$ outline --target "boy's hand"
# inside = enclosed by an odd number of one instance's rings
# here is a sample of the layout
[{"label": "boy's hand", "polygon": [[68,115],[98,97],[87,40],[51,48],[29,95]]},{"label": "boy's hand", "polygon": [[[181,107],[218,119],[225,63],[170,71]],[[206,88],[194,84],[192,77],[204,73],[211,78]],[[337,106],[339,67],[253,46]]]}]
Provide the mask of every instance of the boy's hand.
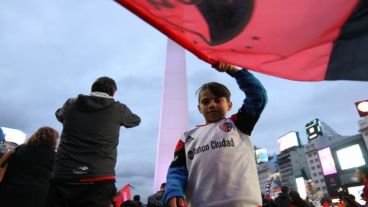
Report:
[{"label": "boy's hand", "polygon": [[226,72],[231,75],[235,73],[235,72],[239,70],[234,66],[230,64],[223,62],[216,62],[211,66],[214,68],[218,71],[221,72]]},{"label": "boy's hand", "polygon": [[168,205],[168,207],[187,207],[187,204],[185,200],[181,197],[174,197],[170,199]]}]

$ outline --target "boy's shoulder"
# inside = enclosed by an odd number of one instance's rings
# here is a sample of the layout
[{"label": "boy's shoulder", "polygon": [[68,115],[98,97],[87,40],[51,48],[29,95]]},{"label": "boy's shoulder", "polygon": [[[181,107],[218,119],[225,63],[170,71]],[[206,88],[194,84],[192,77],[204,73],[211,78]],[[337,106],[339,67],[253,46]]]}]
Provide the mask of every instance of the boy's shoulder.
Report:
[{"label": "boy's shoulder", "polygon": [[193,140],[194,138],[192,137],[193,133],[195,133],[198,129],[197,125],[196,127],[188,130],[184,132],[183,136],[181,137],[181,141],[185,143],[187,143]]}]

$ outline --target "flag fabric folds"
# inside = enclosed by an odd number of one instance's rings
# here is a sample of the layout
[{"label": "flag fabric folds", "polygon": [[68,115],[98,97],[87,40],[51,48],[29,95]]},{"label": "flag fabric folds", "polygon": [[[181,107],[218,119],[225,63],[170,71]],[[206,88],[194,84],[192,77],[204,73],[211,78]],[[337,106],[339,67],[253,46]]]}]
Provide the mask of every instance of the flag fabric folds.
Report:
[{"label": "flag fabric folds", "polygon": [[364,0],[274,0],[270,1],[260,0],[115,0],[120,4],[150,24],[204,61],[211,63],[218,61],[223,61],[258,72],[292,80],[307,81],[334,80],[368,80],[368,1]]}]

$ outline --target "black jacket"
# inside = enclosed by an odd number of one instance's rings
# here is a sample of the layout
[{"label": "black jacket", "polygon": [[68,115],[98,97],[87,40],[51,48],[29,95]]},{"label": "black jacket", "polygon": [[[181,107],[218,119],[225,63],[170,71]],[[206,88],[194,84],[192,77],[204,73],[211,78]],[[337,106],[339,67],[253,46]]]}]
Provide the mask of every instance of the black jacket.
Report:
[{"label": "black jacket", "polygon": [[290,207],[292,202],[291,201],[290,197],[288,193],[280,193],[278,197],[275,200],[276,205],[279,207]]},{"label": "black jacket", "polygon": [[43,206],[45,203],[49,185],[49,179],[53,167],[55,156],[55,151],[45,146],[41,146],[19,145],[11,156],[4,179],[0,184],[0,206],[19,206],[36,207]]},{"label": "black jacket", "polygon": [[54,178],[62,180],[77,181],[83,178],[93,178],[109,176],[115,176],[115,169],[117,154],[117,147],[119,140],[119,133],[121,125],[127,128],[138,126],[140,122],[140,118],[136,115],[125,105],[109,98],[94,96],[79,95],[77,98],[67,100],[63,107],[56,111],[56,116],[59,121],[63,123],[63,129],[60,140],[60,144],[57,152],[54,170]]}]

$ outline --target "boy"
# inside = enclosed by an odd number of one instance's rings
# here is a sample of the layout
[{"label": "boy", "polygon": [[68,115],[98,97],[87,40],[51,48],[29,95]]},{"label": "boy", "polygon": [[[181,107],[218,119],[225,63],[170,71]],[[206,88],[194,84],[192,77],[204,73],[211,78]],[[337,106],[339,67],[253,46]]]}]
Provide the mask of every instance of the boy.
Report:
[{"label": "boy", "polygon": [[239,112],[230,118],[226,118],[227,112],[231,110],[230,92],[224,85],[214,82],[205,84],[199,89],[198,98],[198,108],[204,117],[206,125],[197,127],[184,133],[176,146],[174,159],[169,168],[167,177],[165,199],[169,207],[182,207],[188,204],[192,207],[254,207],[262,204],[253,147],[249,137],[267,101],[266,92],[261,83],[250,73],[246,70],[239,70],[230,64],[219,62],[212,66],[220,72],[226,72],[235,78],[240,88],[247,96]]}]

